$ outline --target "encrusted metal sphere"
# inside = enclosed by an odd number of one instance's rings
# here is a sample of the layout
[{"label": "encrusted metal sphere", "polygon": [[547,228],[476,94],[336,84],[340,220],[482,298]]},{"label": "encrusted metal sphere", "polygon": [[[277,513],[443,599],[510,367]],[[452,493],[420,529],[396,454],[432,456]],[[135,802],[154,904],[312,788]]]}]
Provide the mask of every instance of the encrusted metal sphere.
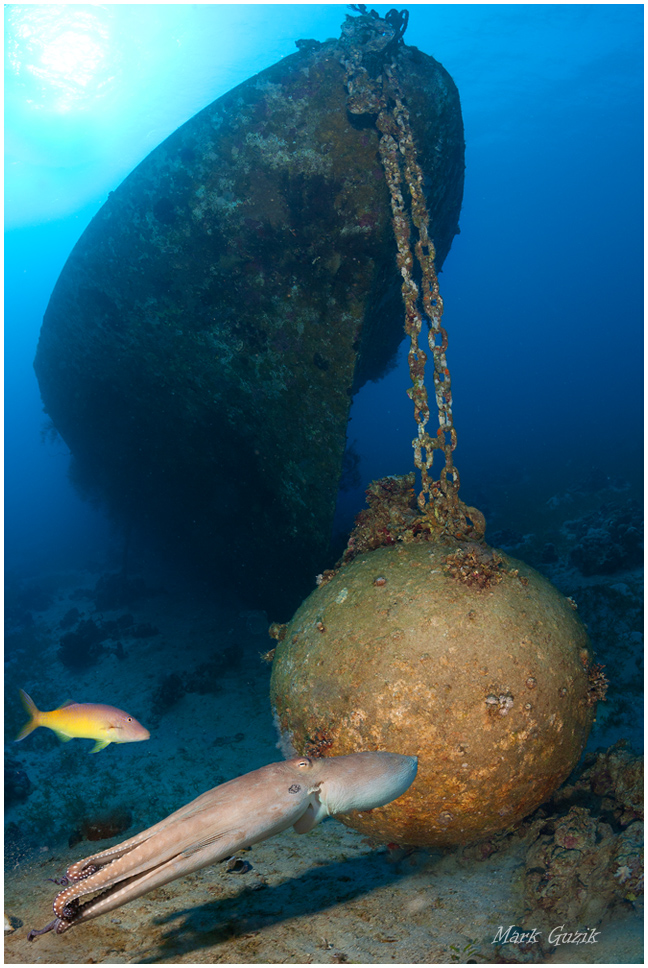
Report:
[{"label": "encrusted metal sphere", "polygon": [[533,569],[499,552],[489,562],[489,550],[480,552],[480,581],[456,566],[459,546],[422,542],[380,548],[356,558],[306,599],[294,616],[276,650],[271,680],[271,697],[283,743],[300,755],[326,743],[326,755],[339,755],[361,750],[384,750],[419,756],[418,775],[410,790],[389,806],[339,818],[350,826],[378,839],[407,844],[447,846],[475,841],[512,826],[548,798],[573,769],[585,745],[594,716],[595,701],[587,674],[591,660],[586,630],[566,599]]}]

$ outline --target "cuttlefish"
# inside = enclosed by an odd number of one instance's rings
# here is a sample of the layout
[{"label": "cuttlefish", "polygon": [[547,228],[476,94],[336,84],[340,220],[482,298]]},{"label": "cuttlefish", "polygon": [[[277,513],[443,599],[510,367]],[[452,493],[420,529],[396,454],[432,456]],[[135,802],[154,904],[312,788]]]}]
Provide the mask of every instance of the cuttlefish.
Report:
[{"label": "cuttlefish", "polygon": [[158,823],[116,846],[76,862],[66,870],[68,886],[56,896],[53,905],[55,919],[43,929],[30,931],[29,940],[52,930],[59,934],[121,906],[179,877],[196,871],[226,858],[236,851],[269,838],[293,826],[298,833],[306,833],[326,817],[354,810],[366,810],[385,805],[403,794],[415,778],[418,758],[389,752],[361,752],[343,756],[312,759],[306,756],[268,765],[211,789]]}]

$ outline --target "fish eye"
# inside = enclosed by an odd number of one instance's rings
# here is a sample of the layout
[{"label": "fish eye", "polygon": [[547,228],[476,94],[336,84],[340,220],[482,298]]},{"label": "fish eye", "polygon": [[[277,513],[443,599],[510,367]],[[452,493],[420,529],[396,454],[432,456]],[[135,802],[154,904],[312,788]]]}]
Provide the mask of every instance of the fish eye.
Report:
[{"label": "fish eye", "polygon": [[312,766],[312,761],[308,757],[304,757],[304,758],[298,761],[296,765],[299,769],[300,768],[304,769]]}]

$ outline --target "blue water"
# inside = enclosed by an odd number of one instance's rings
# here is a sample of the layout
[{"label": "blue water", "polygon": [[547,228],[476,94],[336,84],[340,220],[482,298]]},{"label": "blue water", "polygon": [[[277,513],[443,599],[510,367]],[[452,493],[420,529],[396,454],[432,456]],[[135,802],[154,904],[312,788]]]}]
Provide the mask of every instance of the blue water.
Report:
[{"label": "blue water", "polygon": [[[456,456],[466,501],[477,503],[488,479],[516,472],[545,480],[549,495],[584,470],[633,476],[640,473],[642,321],[642,7],[638,5],[549,5],[419,5],[413,7],[406,40],[443,62],[460,88],[465,125],[467,169],[461,227],[442,275],[459,447]],[[89,550],[106,538],[102,519],[76,496],[68,484],[66,446],[40,442],[45,421],[31,364],[48,296],[69,251],[107,195],[151,149],[208,102],[294,50],[294,39],[338,36],[344,5],[7,5],[6,13],[6,543],[8,563],[51,560]],[[348,435],[361,454],[362,485],[374,477],[410,470],[413,426],[403,357],[400,367],[379,385],[368,385],[354,403]],[[341,501],[343,524],[362,502],[361,489]]]},{"label": "blue water", "polygon": [[[154,822],[209,786],[278,758],[268,702],[269,668],[257,659],[269,646],[265,613],[181,580],[145,594],[132,608],[135,624],[156,626],[150,637],[126,633],[122,655],[110,639],[95,665],[77,671],[64,666],[57,648],[68,612],[102,621],[119,617],[117,608],[104,617],[90,586],[120,565],[119,546],[102,512],[79,498],[68,479],[69,453],[62,439],[49,432],[32,364],[49,295],[72,248],[109,194],[146,155],[205,105],[295,50],[295,39],[337,37],[347,9],[340,4],[252,5],[177,4],[35,5],[5,5],[5,146],[6,562],[10,604],[6,670],[8,739],[24,720],[16,696],[22,685],[48,710],[70,698],[123,705],[151,729],[152,741],[81,757],[86,740],[62,745],[45,729],[9,750],[20,782],[29,773],[33,790],[10,809],[10,832],[17,856],[50,844],[50,866],[37,877],[57,877],[80,811],[127,806],[137,827]],[[440,277],[449,345],[462,498],[485,512],[496,543],[540,569],[577,604],[611,684],[607,703],[599,705],[590,750],[626,738],[640,746],[641,629],[640,512],[634,502],[642,480],[643,236],[643,6],[638,4],[412,5],[406,42],[437,58],[451,74],[461,94],[466,143],[466,181],[460,228]],[[339,496],[336,529],[347,532],[370,480],[411,470],[414,425],[404,343],[396,367],[379,382],[366,384],[353,400],[348,438],[359,458],[359,479]],[[50,907],[41,886],[37,904],[18,886],[25,908],[13,910],[32,928]],[[24,963],[25,951],[16,947],[12,961]]]}]

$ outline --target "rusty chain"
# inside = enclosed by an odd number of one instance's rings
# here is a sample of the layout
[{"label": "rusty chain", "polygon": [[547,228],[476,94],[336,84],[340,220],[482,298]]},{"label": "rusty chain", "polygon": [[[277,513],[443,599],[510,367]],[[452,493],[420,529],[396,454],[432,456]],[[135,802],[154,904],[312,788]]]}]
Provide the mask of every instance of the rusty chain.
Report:
[{"label": "rusty chain", "polygon": [[[466,506],[459,498],[460,476],[453,459],[458,437],[453,423],[451,383],[446,357],[447,333],[442,324],[443,306],[435,265],[435,247],[429,232],[429,217],[423,189],[423,176],[419,164],[409,116],[396,73],[397,67],[392,54],[398,26],[363,13],[359,18],[348,18],[343,28],[341,62],[344,68],[348,110],[352,114],[373,114],[380,136],[379,149],[390,197],[393,229],[397,245],[397,264],[402,277],[401,289],[405,310],[405,330],[410,338],[408,361],[412,385],[408,392],[413,404],[418,436],[413,440],[414,462],[421,475],[422,490],[418,496],[419,510],[433,515],[441,532],[459,538],[481,538],[486,530],[482,513]],[[434,391],[439,425],[435,437],[427,431],[430,411],[424,377],[428,354],[418,343],[424,319],[428,327],[428,345],[432,355]],[[438,482],[433,479],[431,471],[436,449],[443,453],[445,461]],[[414,277],[414,255],[420,269],[420,287]],[[372,74],[365,68],[365,62],[372,63]],[[391,64],[384,56],[389,49]]]}]

